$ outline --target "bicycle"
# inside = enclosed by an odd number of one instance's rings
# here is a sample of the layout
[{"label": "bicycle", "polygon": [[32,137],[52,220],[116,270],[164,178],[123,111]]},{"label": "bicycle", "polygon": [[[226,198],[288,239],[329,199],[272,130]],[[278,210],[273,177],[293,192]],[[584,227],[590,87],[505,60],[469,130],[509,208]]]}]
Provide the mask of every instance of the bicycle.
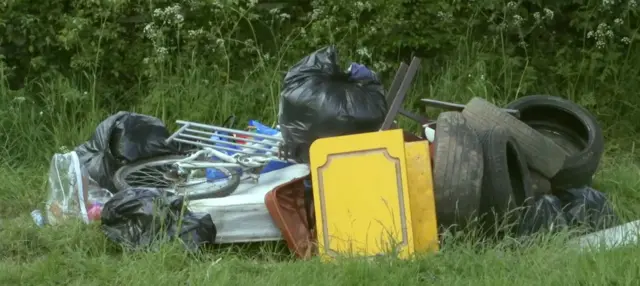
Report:
[{"label": "bicycle", "polygon": [[[168,192],[181,195],[190,200],[195,200],[207,198],[218,198],[231,195],[238,187],[242,181],[249,179],[256,184],[262,170],[271,162],[277,162],[296,163],[286,158],[282,151],[284,142],[281,135],[277,129],[270,129],[269,135],[186,121],[178,120],[177,123],[182,126],[166,140],[166,143],[174,143],[185,144],[199,148],[184,155],[170,155],[157,157],[132,163],[117,170],[114,176],[114,183],[118,191],[133,187],[153,187],[163,189]],[[132,181],[134,173],[141,173],[143,169],[151,169],[156,173],[147,173],[142,175],[143,182],[139,183]],[[215,173],[216,176],[207,176]]]}]

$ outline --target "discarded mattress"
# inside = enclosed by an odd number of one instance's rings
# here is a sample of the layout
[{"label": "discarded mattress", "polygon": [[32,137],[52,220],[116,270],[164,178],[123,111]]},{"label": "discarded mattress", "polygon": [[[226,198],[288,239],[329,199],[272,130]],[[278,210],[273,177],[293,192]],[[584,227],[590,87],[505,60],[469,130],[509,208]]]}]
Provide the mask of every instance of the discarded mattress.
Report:
[{"label": "discarded mattress", "polygon": [[197,200],[189,202],[189,209],[194,212],[206,212],[211,215],[217,230],[216,243],[232,243],[283,240],[280,229],[275,224],[265,205],[265,195],[273,189],[290,181],[309,175],[309,167],[304,164],[297,164],[261,175],[257,184],[252,182],[243,182],[233,194],[228,197]]}]

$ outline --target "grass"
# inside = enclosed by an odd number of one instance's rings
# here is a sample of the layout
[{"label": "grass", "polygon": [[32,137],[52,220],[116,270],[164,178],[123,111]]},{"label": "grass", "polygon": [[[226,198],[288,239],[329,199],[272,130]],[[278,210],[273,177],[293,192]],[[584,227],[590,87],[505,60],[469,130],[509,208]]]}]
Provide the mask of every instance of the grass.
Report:
[{"label": "grass", "polygon": [[[270,244],[247,246],[225,247],[197,255],[185,253],[178,243],[164,245],[158,252],[140,253],[122,253],[103,236],[97,224],[87,225],[70,223],[56,227],[38,228],[32,222],[28,213],[33,206],[18,200],[17,217],[9,218],[4,216],[0,228],[0,281],[4,285],[168,285],[421,285],[432,284],[444,285],[636,285],[640,268],[637,263],[640,248],[632,247],[587,254],[581,254],[564,246],[564,237],[541,238],[539,243],[514,250],[505,243],[490,247],[479,247],[468,241],[458,243],[445,247],[440,254],[418,258],[414,261],[401,261],[389,258],[382,258],[371,261],[352,259],[341,260],[334,264],[324,264],[316,260],[301,262],[291,259],[281,245]],[[633,217],[640,211],[636,202],[640,197],[636,192],[640,187],[639,167],[628,160],[622,160],[618,157],[608,157],[598,177],[597,187],[608,192],[620,210],[625,210],[624,216]],[[3,183],[3,208],[12,202],[4,194],[9,190],[19,193],[37,193],[27,182],[42,181],[39,169],[27,169],[8,172],[4,169],[0,178]]]},{"label": "grass", "polygon": [[[140,103],[132,106],[122,106],[117,103],[105,104],[98,94],[83,88],[77,79],[61,77],[34,83],[37,87],[11,91],[0,83],[0,210],[0,285],[321,285],[520,285],[636,285],[640,270],[637,260],[640,248],[628,247],[611,251],[583,254],[566,247],[563,236],[540,238],[538,243],[513,249],[511,240],[489,246],[479,246],[468,239],[446,246],[439,254],[421,257],[413,261],[401,261],[385,257],[372,260],[344,259],[332,264],[324,264],[316,260],[300,262],[291,257],[281,244],[222,247],[197,255],[185,253],[178,243],[164,245],[158,252],[125,253],[105,239],[97,224],[87,225],[72,223],[54,227],[38,228],[32,222],[28,212],[41,206],[46,196],[45,178],[49,160],[54,152],[63,152],[88,139],[97,123],[111,113],[122,108],[161,117],[173,131],[175,118],[204,122],[220,122],[234,112],[241,123],[250,118],[274,124],[277,110],[278,88],[274,73],[255,74],[243,82],[208,82],[218,76],[202,70],[191,69],[180,74],[162,79],[149,90],[132,90]],[[604,122],[607,138],[607,148],[594,187],[607,193],[621,216],[626,220],[637,219],[640,213],[640,166],[635,148],[637,123],[633,118],[616,118],[611,110],[593,110],[596,114],[610,119]],[[475,69],[479,64],[472,61],[468,65],[458,62],[439,72],[430,71],[422,72],[406,106],[417,109],[416,100],[421,97],[430,97],[465,103],[472,95],[490,98],[500,105],[512,99],[513,91],[491,92],[490,83],[469,82],[467,75],[485,73]],[[431,117],[436,111],[429,110]],[[574,94],[561,94],[570,97]]]},{"label": "grass", "polygon": [[102,236],[96,226],[70,226],[46,229],[37,229],[24,219],[20,222],[8,222],[10,230],[3,230],[0,281],[5,285],[243,285],[423,285],[427,284],[450,285],[636,285],[638,269],[637,260],[640,250],[632,247],[585,255],[572,251],[553,241],[538,246],[517,251],[502,249],[498,247],[478,250],[466,245],[459,245],[454,249],[445,249],[441,254],[408,261],[381,258],[373,261],[355,260],[341,260],[334,264],[323,264],[318,261],[297,262],[279,257],[267,250],[256,258],[238,253],[210,253],[199,256],[186,255],[177,245],[167,245],[157,253],[139,253],[117,254],[107,251],[109,243]]}]

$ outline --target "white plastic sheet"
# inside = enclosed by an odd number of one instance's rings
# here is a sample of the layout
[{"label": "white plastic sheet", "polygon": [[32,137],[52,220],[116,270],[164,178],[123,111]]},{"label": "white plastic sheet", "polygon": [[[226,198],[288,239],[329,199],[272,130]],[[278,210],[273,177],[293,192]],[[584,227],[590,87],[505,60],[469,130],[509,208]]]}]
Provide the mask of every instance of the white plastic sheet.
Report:
[{"label": "white plastic sheet", "polygon": [[80,219],[86,223],[90,222],[92,210],[99,210],[104,203],[113,195],[110,192],[99,187],[97,183],[90,179],[85,170],[83,169],[75,152],[60,154],[54,154],[52,158],[49,172],[48,185],[49,196],[46,205],[46,210],[47,222],[50,224],[57,224],[63,221],[71,218]]},{"label": "white plastic sheet", "polygon": [[293,180],[307,176],[310,168],[304,164],[297,164],[260,175],[258,184],[252,183],[242,183],[232,195],[220,198],[196,200],[189,202],[189,208],[195,212],[206,212],[210,214],[216,226],[217,232],[216,243],[234,243],[264,241],[274,241],[282,239],[281,232],[274,223],[272,218],[265,205],[265,195],[277,187]]},{"label": "white plastic sheet", "polygon": [[570,241],[570,246],[577,247],[585,251],[600,250],[606,250],[629,245],[638,244],[640,233],[640,220],[636,220],[625,224],[581,236]]}]

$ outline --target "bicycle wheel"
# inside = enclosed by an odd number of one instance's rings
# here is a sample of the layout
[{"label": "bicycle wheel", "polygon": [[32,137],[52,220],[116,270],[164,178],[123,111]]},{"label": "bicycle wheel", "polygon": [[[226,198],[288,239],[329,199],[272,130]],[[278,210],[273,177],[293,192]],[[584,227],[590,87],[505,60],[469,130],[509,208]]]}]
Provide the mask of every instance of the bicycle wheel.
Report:
[{"label": "bicycle wheel", "polygon": [[225,168],[214,168],[229,176],[225,179],[208,182],[205,176],[205,169],[193,170],[186,179],[182,178],[173,178],[168,175],[172,165],[186,157],[179,155],[169,155],[143,160],[121,167],[115,174],[113,180],[114,184],[119,191],[134,187],[158,188],[181,195],[190,200],[225,197],[233,193],[240,183],[240,172],[233,172]]}]

